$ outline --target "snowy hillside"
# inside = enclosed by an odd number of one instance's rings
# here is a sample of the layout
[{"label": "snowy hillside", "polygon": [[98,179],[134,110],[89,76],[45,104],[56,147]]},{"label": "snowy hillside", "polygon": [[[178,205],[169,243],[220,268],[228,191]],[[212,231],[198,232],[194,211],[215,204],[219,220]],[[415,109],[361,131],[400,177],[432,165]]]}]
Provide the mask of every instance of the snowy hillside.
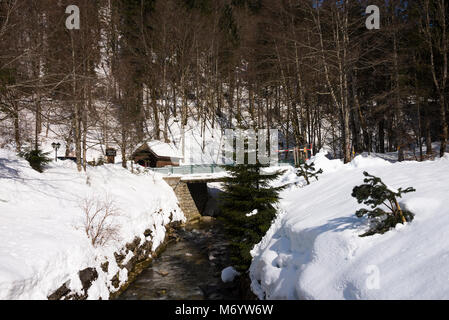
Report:
[{"label": "snowy hillside", "polygon": [[[213,129],[211,121],[206,121],[203,129],[195,119],[190,118],[184,129],[176,118],[172,117],[168,122],[168,137],[169,144],[176,154],[183,157],[182,164],[188,165],[193,164],[221,164],[225,163],[225,159],[222,154],[223,153],[224,137],[223,130],[218,122],[215,122]],[[87,161],[96,161],[101,157],[105,158],[105,152],[107,147],[114,148],[118,151],[117,154],[116,163],[121,161],[120,145],[116,142],[120,140],[118,136],[119,132],[117,129],[107,137],[105,130],[101,127],[93,127],[88,131],[86,157]],[[58,152],[58,156],[64,156],[67,142],[64,138],[70,130],[66,125],[46,124],[45,122],[43,131],[39,136],[39,145],[44,152],[49,152],[54,158],[54,151],[51,145],[54,142],[58,142],[61,146]],[[9,134],[3,134],[3,129],[0,123],[0,148],[15,150],[15,145]],[[144,140],[136,142],[134,141],[130,142],[126,151],[128,160],[132,153],[145,142],[154,141],[154,136],[147,134]],[[22,113],[24,118],[29,119],[28,126],[23,128],[23,132],[33,132],[32,128],[29,124],[33,122],[33,115],[24,111]],[[34,147],[34,137],[28,137],[26,145]],[[147,124],[149,133],[154,130],[152,121],[148,121]],[[75,153],[73,142],[70,147],[70,156],[74,157]],[[116,125],[112,119],[110,126]],[[8,129],[12,124],[7,124]],[[163,136],[160,141],[164,142]]]},{"label": "snowy hillside", "polygon": [[[220,164],[226,163],[222,155],[222,150],[224,142],[224,136],[223,131],[219,125],[215,124],[215,128],[212,128],[210,121],[207,121],[204,132],[198,122],[193,119],[189,119],[188,123],[183,132],[180,122],[176,122],[171,119],[169,130],[170,133],[169,138],[174,147],[177,149],[179,154],[183,155],[183,159],[182,164],[188,165],[193,164],[211,164],[215,163]],[[184,147],[183,144],[183,138],[184,140]]]},{"label": "snowy hillside", "polygon": [[[169,222],[184,219],[173,191],[160,177],[151,175],[135,175],[117,165],[107,165],[100,167],[89,167],[87,173],[78,173],[75,164],[70,161],[60,161],[51,163],[49,169],[42,174],[32,170],[26,161],[11,152],[0,148],[0,299],[45,299],[60,286],[66,282],[73,291],[79,291],[81,286],[78,271],[89,267],[96,268],[99,274],[98,278],[89,290],[89,299],[108,298],[112,278],[119,272],[120,283],[127,281],[127,270],[118,268],[114,254],[137,236],[152,242],[153,252],[165,238],[165,227]],[[112,202],[117,211],[111,222],[117,230],[115,237],[105,245],[94,247],[84,231],[86,216],[81,207],[86,198],[102,201],[106,199]],[[108,272],[104,272],[100,267],[106,260],[109,264]],[[144,230],[151,230],[151,234],[145,237]],[[127,255],[125,260],[132,259],[132,252]]]},{"label": "snowy hillside", "polygon": [[[328,160],[323,152],[314,157],[316,166],[323,168],[324,172],[320,179],[305,187],[293,186],[283,192],[281,204],[282,212],[264,238],[252,251],[254,259],[250,269],[253,290],[260,298],[273,299],[449,299],[449,208],[447,204],[449,193],[449,154],[434,161],[393,163],[376,157],[358,156],[350,163],[345,165],[339,160]],[[363,183],[363,170],[378,176],[388,185],[395,188],[413,186],[417,191],[405,195],[400,203],[415,214],[413,222],[401,225],[382,235],[359,237],[367,228],[367,220],[355,217],[355,211],[362,207],[351,195],[353,187]],[[299,181],[292,169],[284,177],[284,182]]]}]

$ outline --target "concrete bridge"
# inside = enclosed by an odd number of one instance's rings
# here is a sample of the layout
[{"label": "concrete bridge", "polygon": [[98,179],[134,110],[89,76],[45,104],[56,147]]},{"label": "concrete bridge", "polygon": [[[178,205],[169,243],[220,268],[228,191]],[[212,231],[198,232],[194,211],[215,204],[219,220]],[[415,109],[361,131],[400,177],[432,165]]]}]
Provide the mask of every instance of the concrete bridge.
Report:
[{"label": "concrete bridge", "polygon": [[218,182],[224,181],[224,176],[202,175],[204,176],[191,176],[187,175],[185,176],[168,176],[163,178],[172,188],[177,196],[180,208],[186,216],[188,222],[192,222],[199,219],[206,208],[209,198],[207,183]]}]

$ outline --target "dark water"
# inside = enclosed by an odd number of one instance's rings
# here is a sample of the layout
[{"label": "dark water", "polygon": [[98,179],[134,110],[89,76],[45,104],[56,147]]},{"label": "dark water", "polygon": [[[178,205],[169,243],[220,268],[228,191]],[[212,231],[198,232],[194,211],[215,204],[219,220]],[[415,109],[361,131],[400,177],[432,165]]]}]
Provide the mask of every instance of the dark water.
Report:
[{"label": "dark water", "polygon": [[222,229],[217,222],[211,221],[207,223],[202,223],[186,228],[177,229],[172,239],[168,244],[166,250],[161,253],[160,257],[154,260],[151,266],[144,270],[119,298],[126,300],[161,300],[165,299],[176,300],[180,299],[191,300],[205,299],[216,300],[239,299],[239,294],[236,284],[224,284],[221,280],[221,270],[230,265],[228,253],[228,244],[224,236]]}]

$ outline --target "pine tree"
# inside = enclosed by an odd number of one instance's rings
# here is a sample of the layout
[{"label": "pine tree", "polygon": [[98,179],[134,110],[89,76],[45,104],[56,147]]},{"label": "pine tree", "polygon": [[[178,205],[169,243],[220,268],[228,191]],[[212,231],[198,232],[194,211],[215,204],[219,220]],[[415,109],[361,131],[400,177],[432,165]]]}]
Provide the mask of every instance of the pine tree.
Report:
[{"label": "pine tree", "polygon": [[[364,180],[365,184],[353,188],[352,196],[356,198],[358,202],[369,206],[374,210],[361,209],[356,212],[356,216],[360,218],[366,215],[374,225],[370,230],[360,236],[362,237],[372,235],[378,233],[382,234],[395,227],[399,223],[411,222],[414,217],[413,213],[400,207],[398,200],[403,194],[416,191],[413,187],[409,187],[405,189],[400,188],[396,191],[390,190],[386,184],[379,178],[364,172],[365,178]],[[378,207],[382,204],[390,210],[388,212]]]},{"label": "pine tree", "polygon": [[297,167],[297,172],[296,172],[298,176],[303,176],[306,181],[307,185],[311,184],[310,183],[310,178],[314,178],[318,181],[318,175],[323,173],[322,169],[317,170],[316,171],[315,166],[313,162],[309,164],[305,163]]},{"label": "pine tree", "polygon": [[50,153],[48,152],[46,153],[39,149],[31,149],[26,151],[19,153],[19,155],[29,162],[30,166],[35,170],[41,173],[44,171],[44,167],[53,160],[48,157]]},{"label": "pine tree", "polygon": [[230,176],[225,180],[224,187],[224,191],[221,196],[220,203],[222,214],[221,218],[231,241],[231,257],[236,268],[241,271],[247,270],[251,262],[251,258],[250,251],[256,243],[258,243],[268,230],[272,221],[276,214],[276,209],[274,205],[279,201],[279,192],[285,187],[274,187],[270,186],[270,182],[278,178],[283,172],[279,171],[272,173],[263,172],[263,166],[260,164],[252,164],[250,165],[229,165],[225,167]]}]

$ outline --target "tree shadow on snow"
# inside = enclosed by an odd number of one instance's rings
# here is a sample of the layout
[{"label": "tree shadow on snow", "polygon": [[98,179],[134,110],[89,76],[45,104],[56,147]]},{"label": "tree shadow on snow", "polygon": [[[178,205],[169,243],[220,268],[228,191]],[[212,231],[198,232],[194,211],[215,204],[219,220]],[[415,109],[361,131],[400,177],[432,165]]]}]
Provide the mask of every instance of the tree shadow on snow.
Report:
[{"label": "tree shadow on snow", "polygon": [[20,166],[19,161],[17,160],[0,159],[0,178],[9,179],[16,179],[20,177],[19,175],[19,171],[15,169],[12,168],[12,166],[16,166],[14,167]]},{"label": "tree shadow on snow", "polygon": [[0,179],[5,179],[16,180],[24,183],[29,182],[34,182],[38,184],[37,186],[34,184],[29,184],[30,187],[32,187],[34,192],[39,193],[51,198],[61,198],[62,193],[66,195],[66,197],[62,198],[63,200],[74,201],[80,201],[80,197],[76,191],[68,191],[51,183],[56,181],[61,182],[67,181],[68,182],[72,181],[72,179],[50,179],[30,178],[26,178],[20,175],[22,168],[29,169],[27,165],[22,164],[20,160],[12,160],[1,158],[0,161]]},{"label": "tree shadow on snow", "polygon": [[[269,250],[273,250],[277,253],[276,257],[272,260],[272,266],[281,269],[280,273],[275,285],[276,289],[274,293],[274,298],[287,299],[309,299],[306,293],[301,291],[297,286],[298,278],[303,266],[307,265],[314,259],[315,255],[313,248],[316,240],[319,236],[327,232],[342,232],[353,229],[355,233],[366,223],[363,219],[349,216],[347,217],[340,217],[332,219],[319,226],[304,229],[296,233],[291,233],[283,228],[279,229],[273,237],[278,240],[270,246]],[[349,283],[344,290],[344,295],[345,299],[356,299],[361,295],[355,286]]]}]

